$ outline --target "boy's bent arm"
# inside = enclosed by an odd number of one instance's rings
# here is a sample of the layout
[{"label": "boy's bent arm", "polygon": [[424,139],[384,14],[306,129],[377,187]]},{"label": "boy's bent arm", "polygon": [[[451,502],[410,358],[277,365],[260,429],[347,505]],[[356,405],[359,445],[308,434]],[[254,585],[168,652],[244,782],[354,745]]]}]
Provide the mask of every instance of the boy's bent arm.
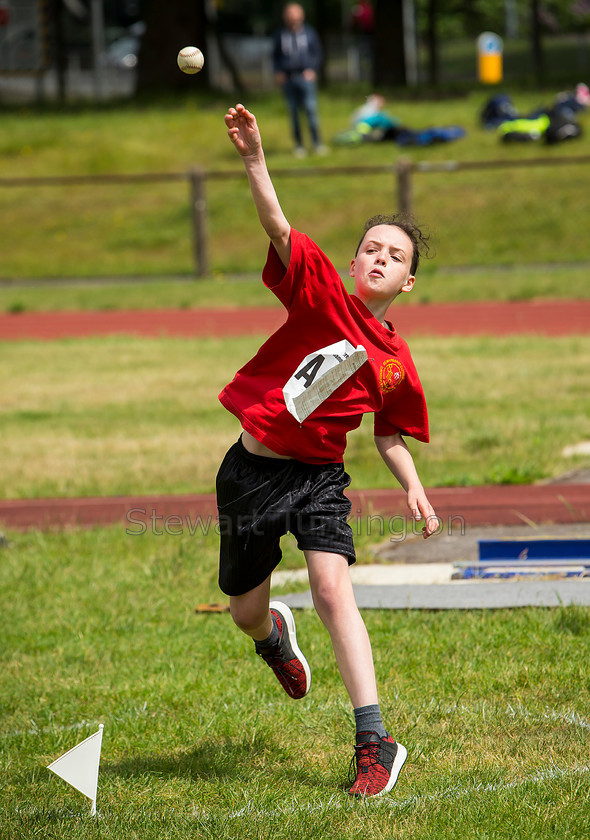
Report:
[{"label": "boy's bent arm", "polygon": [[434,510],[428,499],[418,476],[412,456],[400,433],[388,436],[375,436],[375,443],[379,452],[389,469],[407,493],[407,503],[413,518],[417,521],[424,520],[423,534],[426,539],[438,530],[439,523]]},{"label": "boy's bent arm", "polygon": [[291,252],[290,225],[283,212],[270,177],[265,160],[260,134],[254,115],[239,103],[235,108],[230,108],[225,117],[229,137],[244,163],[253,199],[261,224],[272,242],[283,265],[288,268]]}]

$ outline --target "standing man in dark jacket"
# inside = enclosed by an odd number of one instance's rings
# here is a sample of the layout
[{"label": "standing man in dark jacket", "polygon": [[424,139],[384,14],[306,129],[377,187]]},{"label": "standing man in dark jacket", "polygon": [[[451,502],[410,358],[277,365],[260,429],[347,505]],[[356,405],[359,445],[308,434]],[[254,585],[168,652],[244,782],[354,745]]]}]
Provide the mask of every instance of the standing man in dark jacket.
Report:
[{"label": "standing man in dark jacket", "polygon": [[321,141],[317,97],[317,78],[323,56],[320,40],[317,31],[305,22],[305,11],[299,3],[290,3],[283,9],[283,26],[275,34],[273,42],[273,67],[277,83],[281,85],[290,112],[292,131],[295,144],[294,154],[298,157],[304,157],[307,153],[303,143],[299,115],[301,108],[305,112],[309,126],[313,146],[316,153],[325,154],[327,150]]}]

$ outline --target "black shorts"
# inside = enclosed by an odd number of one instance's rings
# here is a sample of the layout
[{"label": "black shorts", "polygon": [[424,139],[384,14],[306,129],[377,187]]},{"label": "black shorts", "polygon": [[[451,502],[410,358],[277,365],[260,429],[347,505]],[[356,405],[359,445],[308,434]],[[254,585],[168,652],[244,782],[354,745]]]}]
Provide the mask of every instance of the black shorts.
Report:
[{"label": "black shorts", "polygon": [[300,550],[320,550],[345,555],[350,565],[356,561],[352,530],[347,521],[352,504],[343,491],[351,483],[342,463],[314,465],[296,461],[249,454],[240,440],[227,451],[217,476],[217,498],[221,541],[220,554],[219,586],[227,595],[241,595],[261,584],[271,573],[281,560],[280,538],[289,531],[294,535]]}]

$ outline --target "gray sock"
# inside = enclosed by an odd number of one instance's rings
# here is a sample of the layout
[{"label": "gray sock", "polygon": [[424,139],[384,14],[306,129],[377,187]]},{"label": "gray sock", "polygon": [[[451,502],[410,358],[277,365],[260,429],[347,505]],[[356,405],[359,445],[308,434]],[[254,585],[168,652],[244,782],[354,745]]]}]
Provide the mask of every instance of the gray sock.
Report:
[{"label": "gray sock", "polygon": [[375,732],[382,738],[387,735],[387,731],[384,726],[382,719],[379,703],[372,705],[368,705],[354,709],[356,729],[356,734],[370,732]]},{"label": "gray sock", "polygon": [[277,624],[273,616],[273,627],[270,635],[266,639],[258,641],[259,640],[255,640],[255,646],[257,652],[261,650],[267,650],[276,647],[279,641],[280,636]]}]

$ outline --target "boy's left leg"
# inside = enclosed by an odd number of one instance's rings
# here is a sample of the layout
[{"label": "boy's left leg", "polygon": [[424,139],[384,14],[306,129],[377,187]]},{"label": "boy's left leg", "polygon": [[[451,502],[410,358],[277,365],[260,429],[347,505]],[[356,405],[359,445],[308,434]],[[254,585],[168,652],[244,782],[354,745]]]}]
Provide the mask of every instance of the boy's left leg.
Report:
[{"label": "boy's left leg", "polygon": [[384,727],[379,706],[372,652],[369,636],[355,600],[347,560],[343,555],[323,551],[305,550],[305,554],[314,604],[320,618],[329,632],[339,670],[354,709],[357,733],[355,750],[356,778],[349,792],[353,796],[370,796],[383,794],[394,787],[408,752],[388,734]]},{"label": "boy's left leg", "polygon": [[321,551],[306,550],[304,554],[307,562],[310,585],[315,608],[330,635],[339,671],[354,708],[377,704],[378,698],[371,645],[368,633],[355,601],[347,560],[343,555]]}]

